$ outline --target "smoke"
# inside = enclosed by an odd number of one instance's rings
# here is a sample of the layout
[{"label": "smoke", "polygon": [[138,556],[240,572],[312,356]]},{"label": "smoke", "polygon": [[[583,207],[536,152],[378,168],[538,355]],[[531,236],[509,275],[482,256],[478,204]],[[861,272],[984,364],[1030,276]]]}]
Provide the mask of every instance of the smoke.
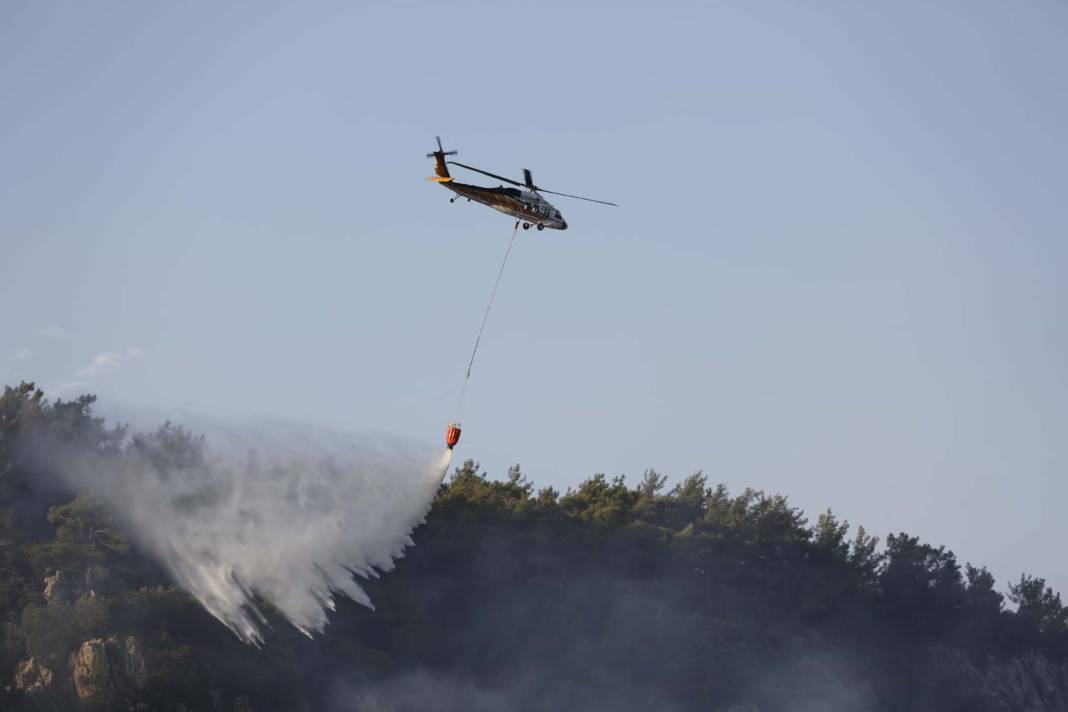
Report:
[{"label": "smoke", "polygon": [[37,437],[32,449],[76,491],[90,490],[125,524],[138,543],[167,567],[178,585],[193,595],[208,611],[247,643],[261,644],[266,620],[255,599],[261,596],[307,636],[323,630],[338,593],[373,609],[372,602],[354,577],[373,577],[389,569],[412,541],[410,533],[424,518],[451,459],[451,450],[438,455],[393,438],[348,435],[279,424],[216,427],[208,438],[168,425],[151,434],[128,437],[121,447],[104,452],[74,452]]},{"label": "smoke", "polygon": [[417,669],[377,683],[354,684],[340,681],[334,686],[326,702],[326,709],[332,712],[449,712],[453,710],[464,710],[470,712],[514,712],[522,708],[507,692],[487,689],[469,679],[427,670]]}]

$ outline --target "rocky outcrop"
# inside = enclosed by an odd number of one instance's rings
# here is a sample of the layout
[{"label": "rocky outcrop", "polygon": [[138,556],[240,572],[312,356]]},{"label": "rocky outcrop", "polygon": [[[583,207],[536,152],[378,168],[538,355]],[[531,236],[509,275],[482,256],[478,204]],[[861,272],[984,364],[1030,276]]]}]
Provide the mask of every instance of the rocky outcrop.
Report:
[{"label": "rocky outcrop", "polygon": [[75,596],[75,589],[74,582],[60,570],[55,571],[55,572],[45,576],[43,582],[44,584],[43,595],[46,601],[50,604],[60,601],[71,602]]},{"label": "rocky outcrop", "polygon": [[110,666],[108,665],[105,641],[99,638],[85,641],[76,652],[71,655],[70,662],[71,673],[78,698],[88,704],[104,706],[111,698],[113,690],[110,679]]},{"label": "rocky outcrop", "polygon": [[32,694],[47,690],[52,687],[54,676],[52,670],[38,662],[34,657],[19,663],[16,668],[14,681],[15,689],[25,693]]},{"label": "rocky outcrop", "polygon": [[125,636],[121,641],[121,654],[118,659],[119,665],[119,673],[124,680],[131,684],[134,689],[139,689],[143,688],[147,679],[148,669],[146,658],[141,644],[138,638],[134,636]]},{"label": "rocky outcrop", "polygon": [[136,636],[109,636],[85,641],[70,657],[71,674],[78,699],[91,706],[106,706],[122,693],[140,689],[144,686],[147,675],[147,664],[142,645]]}]

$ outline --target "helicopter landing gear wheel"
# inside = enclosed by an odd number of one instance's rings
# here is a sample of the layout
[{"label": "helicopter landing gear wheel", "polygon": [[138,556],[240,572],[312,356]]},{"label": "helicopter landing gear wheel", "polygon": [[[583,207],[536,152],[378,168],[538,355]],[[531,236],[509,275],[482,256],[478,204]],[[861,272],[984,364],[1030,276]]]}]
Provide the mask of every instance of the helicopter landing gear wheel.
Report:
[{"label": "helicopter landing gear wheel", "polygon": [[543,230],[545,226],[543,224],[539,224],[535,227],[537,227],[537,230],[541,231]]},{"label": "helicopter landing gear wheel", "polygon": [[522,224],[523,229],[525,230],[529,230],[532,224],[525,222]]},{"label": "helicopter landing gear wheel", "polygon": [[452,197],[454,198],[450,198],[449,201],[450,203],[454,203],[456,199],[456,197]]}]

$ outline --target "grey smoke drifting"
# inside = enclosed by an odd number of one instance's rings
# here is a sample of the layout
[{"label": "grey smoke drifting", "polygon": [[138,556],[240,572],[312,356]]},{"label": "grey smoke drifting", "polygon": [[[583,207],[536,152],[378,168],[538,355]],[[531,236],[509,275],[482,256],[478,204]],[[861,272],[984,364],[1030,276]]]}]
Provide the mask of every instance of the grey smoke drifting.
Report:
[{"label": "grey smoke drifting", "polygon": [[308,635],[323,630],[337,593],[374,608],[354,576],[371,577],[393,568],[393,563],[412,542],[410,531],[422,522],[449,463],[452,451],[437,454],[394,439],[359,437],[276,424],[217,428],[205,438],[193,437],[188,431],[167,426],[152,434],[132,436],[116,452],[74,453],[48,443],[37,442],[34,448],[75,490],[89,489],[123,521],[142,547],[154,554],[170,571],[178,585],[192,594],[212,614],[248,643],[261,643],[264,618],[253,599],[261,595],[294,625]]}]

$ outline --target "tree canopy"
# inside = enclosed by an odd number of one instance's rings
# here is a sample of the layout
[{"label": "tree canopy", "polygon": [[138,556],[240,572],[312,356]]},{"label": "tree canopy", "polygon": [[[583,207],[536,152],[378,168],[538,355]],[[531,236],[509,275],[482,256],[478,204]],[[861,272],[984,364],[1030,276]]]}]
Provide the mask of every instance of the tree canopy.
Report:
[{"label": "tree canopy", "polygon": [[[901,710],[1005,710],[1032,684],[1036,696],[1068,693],[1040,685],[1038,679],[1068,680],[1068,610],[1044,579],[1025,574],[1008,586],[1008,604],[988,569],[959,562],[953,552],[901,531],[879,539],[828,510],[812,522],[783,495],[748,489],[735,494],[698,471],[669,487],[667,476],[649,469],[632,485],[622,476],[592,475],[565,492],[536,487],[516,465],[501,479],[492,478],[472,459],[461,463],[441,487],[426,523],[395,570],[365,583],[376,610],[340,600],[324,635],[309,640],[265,609],[274,626],[263,649],[245,646],[178,589],[89,491],[62,489],[19,450],[20,437],[37,428],[87,451],[127,448],[173,461],[203,456],[198,437],[170,423],[149,434],[129,433],[92,415],[93,397],[53,402],[26,382],[0,396],[0,704],[5,709],[67,709],[81,704],[71,681],[72,655],[89,640],[139,654],[145,670],[108,686],[99,704],[130,709],[438,709]],[[15,677],[32,660],[59,679],[45,692],[20,689]]]}]

